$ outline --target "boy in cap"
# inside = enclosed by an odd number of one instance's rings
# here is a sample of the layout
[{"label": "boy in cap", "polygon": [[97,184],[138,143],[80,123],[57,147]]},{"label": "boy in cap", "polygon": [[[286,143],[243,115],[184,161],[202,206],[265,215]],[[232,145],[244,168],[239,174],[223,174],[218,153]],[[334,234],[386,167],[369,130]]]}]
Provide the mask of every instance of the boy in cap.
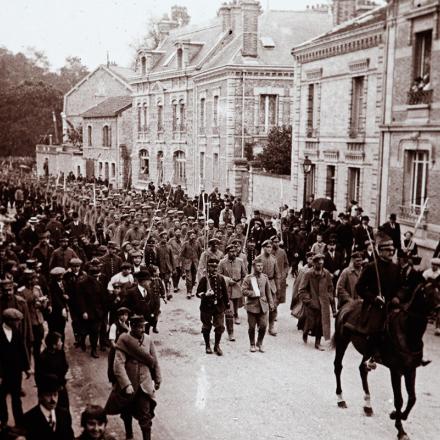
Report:
[{"label": "boy in cap", "polygon": [[75,439],[77,440],[116,440],[114,437],[106,432],[106,428],[108,420],[104,408],[98,405],[90,404],[85,408],[81,415],[81,426],[83,430],[80,436]]}]

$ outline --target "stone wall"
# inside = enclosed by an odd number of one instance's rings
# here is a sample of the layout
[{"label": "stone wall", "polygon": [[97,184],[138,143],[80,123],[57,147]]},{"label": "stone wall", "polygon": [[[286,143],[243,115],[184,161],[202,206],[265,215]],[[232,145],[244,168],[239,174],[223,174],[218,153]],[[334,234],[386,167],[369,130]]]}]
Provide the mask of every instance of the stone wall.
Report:
[{"label": "stone wall", "polygon": [[290,209],[293,205],[294,196],[293,189],[291,182],[290,176],[283,176],[270,174],[259,171],[251,170],[250,174],[249,195],[248,205],[249,209],[248,214],[257,209],[265,215],[275,215],[279,213],[279,207],[284,204],[287,204]]},{"label": "stone wall", "polygon": [[47,157],[49,166],[49,174],[55,176],[60,172],[68,174],[72,171],[77,178],[79,170],[84,177],[85,175],[85,162],[82,154],[78,151],[74,152],[66,146],[63,152],[63,147],[57,146],[41,145],[37,145],[36,156],[36,164],[37,176],[44,176],[44,171],[43,166]]}]

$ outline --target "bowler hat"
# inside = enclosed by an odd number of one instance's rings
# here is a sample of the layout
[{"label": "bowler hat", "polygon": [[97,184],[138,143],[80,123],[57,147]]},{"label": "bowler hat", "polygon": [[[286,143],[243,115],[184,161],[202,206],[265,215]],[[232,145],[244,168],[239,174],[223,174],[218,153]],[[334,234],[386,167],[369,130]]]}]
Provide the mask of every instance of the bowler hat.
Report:
[{"label": "bowler hat", "polygon": [[57,392],[60,390],[61,386],[57,376],[53,374],[44,374],[46,375],[39,376],[37,380],[36,381],[37,388],[38,390],[38,394],[52,393]]}]

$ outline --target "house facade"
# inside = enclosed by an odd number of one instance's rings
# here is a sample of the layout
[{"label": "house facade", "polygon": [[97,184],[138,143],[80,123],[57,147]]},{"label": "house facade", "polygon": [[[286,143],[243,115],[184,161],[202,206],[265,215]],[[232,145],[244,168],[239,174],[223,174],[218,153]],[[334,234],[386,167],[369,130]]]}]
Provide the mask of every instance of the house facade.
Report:
[{"label": "house facade", "polygon": [[413,230],[417,221],[421,220],[415,239],[428,255],[433,255],[430,251],[434,249],[440,238],[440,163],[439,156],[440,134],[440,43],[439,35],[440,27],[440,6],[437,0],[394,0],[389,2],[387,21],[387,73],[384,93],[386,97],[384,108],[383,123],[381,127],[381,142],[383,150],[383,168],[381,186],[383,196],[380,207],[381,221],[385,221],[389,213],[396,213],[403,230]]},{"label": "house facade", "polygon": [[[295,80],[293,123],[292,182],[297,210],[301,208],[310,195],[331,198],[339,211],[344,211],[352,199],[356,201],[370,217],[372,223],[376,223],[379,202],[380,152],[379,144],[383,94],[382,89],[384,66],[384,48],[386,7],[377,7],[356,17],[338,24],[331,30],[293,49]],[[354,1],[346,14],[341,13],[340,1],[334,1],[334,8],[341,18],[353,14]],[[309,174],[304,176],[302,164],[306,157],[312,162]],[[346,7],[350,6],[350,2],[343,2]]]},{"label": "house facade", "polygon": [[[247,170],[246,152],[250,149],[257,153],[265,144],[270,128],[277,125],[290,124],[293,95],[293,71],[290,60],[289,48],[317,34],[317,29],[324,30],[331,28],[331,17],[327,9],[310,9],[302,12],[288,11],[262,11],[259,2],[252,0],[240,0],[221,6],[216,17],[205,26],[188,26],[177,29],[171,24],[167,35],[156,50],[140,49],[138,53],[137,71],[138,77],[131,82],[134,90],[133,112],[134,116],[133,185],[143,188],[151,181],[158,183],[165,181],[183,185],[190,194],[198,193],[201,187],[210,192],[216,185],[222,193],[227,188],[247,201],[249,180]],[[167,23],[163,23],[162,31],[166,30]]]}]

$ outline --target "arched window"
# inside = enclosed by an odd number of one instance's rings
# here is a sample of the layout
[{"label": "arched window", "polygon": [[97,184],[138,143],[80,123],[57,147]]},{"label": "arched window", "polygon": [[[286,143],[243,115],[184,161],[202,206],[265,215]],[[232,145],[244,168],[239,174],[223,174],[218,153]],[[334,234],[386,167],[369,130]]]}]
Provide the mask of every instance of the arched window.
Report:
[{"label": "arched window", "polygon": [[206,100],[205,98],[201,98],[200,101],[200,114],[199,112],[200,118],[200,131],[203,133],[205,129],[206,123],[205,115],[206,117],[205,106]]},{"label": "arched window", "polygon": [[177,51],[176,55],[177,63],[177,67],[178,69],[182,69],[183,67],[183,52],[182,48],[178,48]]},{"label": "arched window", "polygon": [[102,145],[105,147],[111,147],[111,128],[107,125],[106,124],[103,128],[103,140]]},{"label": "arched window", "polygon": [[143,56],[141,59],[141,71],[142,75],[145,75],[146,73],[146,57]]},{"label": "arched window", "polygon": [[143,149],[139,151],[139,159],[140,163],[139,168],[139,173],[141,178],[145,178],[149,176],[149,154],[147,150]]},{"label": "arched window", "polygon": [[87,128],[87,132],[88,146],[91,147],[92,145],[92,126],[89,125]]},{"label": "arched window", "polygon": [[185,154],[183,151],[179,150],[174,153],[173,158],[174,175],[174,179],[173,179],[175,184],[185,184],[186,180],[186,159]]},{"label": "arched window", "polygon": [[139,103],[138,108],[137,119],[137,123],[138,133],[142,132],[142,109]]},{"label": "arched window", "polygon": [[157,109],[157,131],[161,132],[162,130],[163,132],[163,108],[162,104],[158,104]]},{"label": "arched window", "polygon": [[179,120],[178,109],[178,105],[176,101],[173,101],[172,104],[172,131],[175,132],[179,129],[179,123],[178,118]]}]

